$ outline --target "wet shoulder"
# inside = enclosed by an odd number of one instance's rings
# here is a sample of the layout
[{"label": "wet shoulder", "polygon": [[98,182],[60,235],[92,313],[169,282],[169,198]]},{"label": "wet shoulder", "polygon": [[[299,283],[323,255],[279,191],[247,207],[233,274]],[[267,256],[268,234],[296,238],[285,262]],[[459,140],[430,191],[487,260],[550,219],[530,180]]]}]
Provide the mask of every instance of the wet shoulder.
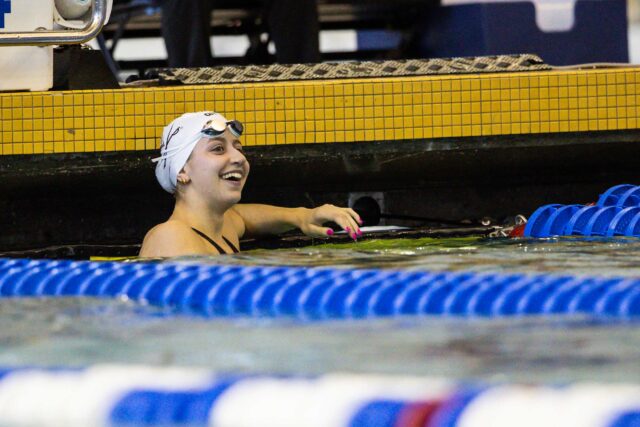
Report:
[{"label": "wet shoulder", "polygon": [[145,257],[168,257],[195,254],[205,254],[207,251],[202,242],[189,226],[179,221],[169,220],[154,227],[146,234],[140,252],[140,256]]}]

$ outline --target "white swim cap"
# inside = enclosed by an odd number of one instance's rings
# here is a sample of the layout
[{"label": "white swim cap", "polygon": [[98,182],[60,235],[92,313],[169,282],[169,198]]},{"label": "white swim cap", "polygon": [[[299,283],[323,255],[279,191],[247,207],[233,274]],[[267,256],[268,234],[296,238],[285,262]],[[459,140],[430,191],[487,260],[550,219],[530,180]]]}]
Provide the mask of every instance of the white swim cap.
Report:
[{"label": "white swim cap", "polygon": [[177,183],[177,175],[182,170],[188,159],[196,144],[205,135],[201,132],[207,128],[212,120],[226,124],[228,121],[220,114],[208,111],[201,112],[186,113],[174,120],[164,128],[161,142],[160,157],[151,160],[157,163],[155,171],[156,177],[163,189],[172,194],[175,192]]}]

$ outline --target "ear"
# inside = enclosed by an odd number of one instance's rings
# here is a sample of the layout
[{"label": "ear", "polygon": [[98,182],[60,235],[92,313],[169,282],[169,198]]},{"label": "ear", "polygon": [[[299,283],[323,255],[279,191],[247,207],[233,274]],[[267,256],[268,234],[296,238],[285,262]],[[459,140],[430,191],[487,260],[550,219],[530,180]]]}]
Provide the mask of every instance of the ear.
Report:
[{"label": "ear", "polygon": [[177,182],[181,184],[186,184],[190,182],[190,178],[187,173],[183,170],[177,174]]}]

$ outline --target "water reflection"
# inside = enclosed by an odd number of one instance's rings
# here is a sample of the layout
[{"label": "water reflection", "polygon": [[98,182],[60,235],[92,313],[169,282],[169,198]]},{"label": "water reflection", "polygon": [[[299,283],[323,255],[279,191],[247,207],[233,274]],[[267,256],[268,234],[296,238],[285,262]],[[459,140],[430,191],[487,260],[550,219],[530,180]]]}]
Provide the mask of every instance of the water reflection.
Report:
[{"label": "water reflection", "polygon": [[640,276],[640,239],[595,239],[573,238],[535,239],[494,239],[464,238],[442,239],[423,238],[423,239],[370,240],[349,244],[329,244],[291,249],[267,250],[253,250],[231,256],[211,257],[186,257],[187,261],[217,264],[312,266],[333,266],[337,268],[374,268],[441,271],[446,270],[452,271],[469,270],[481,272],[553,272],[571,274]]},{"label": "water reflection", "polygon": [[596,321],[580,317],[487,319],[413,318],[312,322],[262,318],[208,319],[174,315],[161,309],[137,305],[128,301],[84,299],[42,299],[0,299],[0,365],[83,366],[96,363],[129,363],[159,365],[197,366],[225,372],[315,374],[339,371],[421,375],[533,382],[556,382],[582,380],[640,382],[640,346],[640,327],[637,323]]}]

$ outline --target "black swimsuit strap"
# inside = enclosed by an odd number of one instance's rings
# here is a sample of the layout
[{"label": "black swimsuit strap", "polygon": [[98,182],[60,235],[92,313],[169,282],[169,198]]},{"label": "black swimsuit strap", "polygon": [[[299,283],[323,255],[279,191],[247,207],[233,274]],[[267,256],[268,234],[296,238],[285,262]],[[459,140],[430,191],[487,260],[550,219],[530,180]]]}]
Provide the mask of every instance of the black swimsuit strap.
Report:
[{"label": "black swimsuit strap", "polygon": [[227,243],[234,253],[239,253],[239,251],[232,242],[227,239],[226,237],[222,236],[223,240]]},{"label": "black swimsuit strap", "polygon": [[[212,245],[213,245],[220,254],[227,254],[227,252],[219,245],[212,239],[204,233],[192,227],[191,227],[194,232],[195,232],[206,240]],[[239,251],[230,241],[223,236],[222,237],[226,243],[230,246],[233,252],[234,253],[238,253]]]}]

